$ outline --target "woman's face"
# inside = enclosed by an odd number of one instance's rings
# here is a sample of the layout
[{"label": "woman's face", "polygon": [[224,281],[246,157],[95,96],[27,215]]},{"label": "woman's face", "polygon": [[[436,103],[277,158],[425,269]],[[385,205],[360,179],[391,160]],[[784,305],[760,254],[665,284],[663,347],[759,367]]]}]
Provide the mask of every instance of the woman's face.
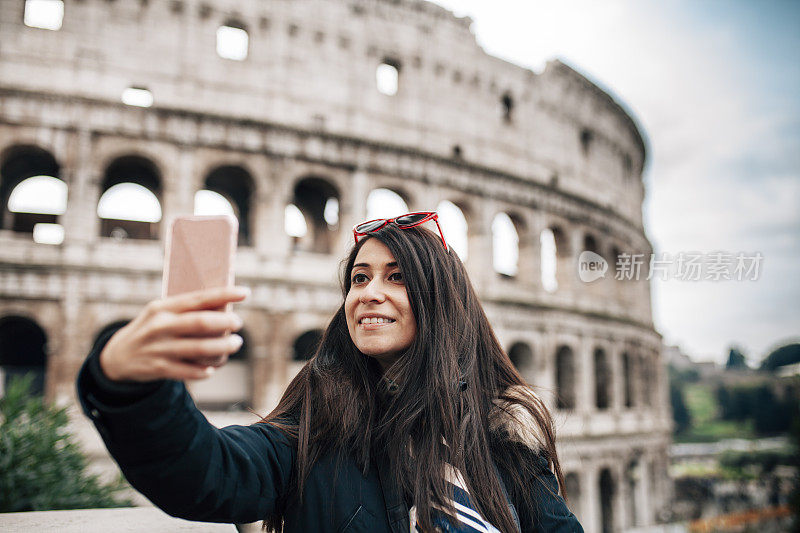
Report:
[{"label": "woman's face", "polygon": [[360,248],[350,274],[351,286],[345,300],[345,311],[349,334],[356,347],[364,354],[375,358],[385,370],[412,344],[417,332],[416,320],[412,312],[406,289],[404,277],[388,247],[376,238],[369,238]]}]

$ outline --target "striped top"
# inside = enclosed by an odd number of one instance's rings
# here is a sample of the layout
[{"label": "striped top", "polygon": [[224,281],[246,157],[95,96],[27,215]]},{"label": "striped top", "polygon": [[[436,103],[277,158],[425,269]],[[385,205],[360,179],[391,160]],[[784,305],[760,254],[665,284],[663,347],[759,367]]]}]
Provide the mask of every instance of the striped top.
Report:
[{"label": "striped top", "polygon": [[[432,515],[435,533],[500,533],[500,531],[481,516],[474,507],[471,501],[461,473],[447,463],[446,468],[447,480],[453,491],[454,496],[453,502],[459,524],[456,528],[448,521],[444,512],[438,508],[434,508]],[[421,527],[417,522],[416,507],[412,506],[410,513],[411,533],[432,533],[423,531]]]}]

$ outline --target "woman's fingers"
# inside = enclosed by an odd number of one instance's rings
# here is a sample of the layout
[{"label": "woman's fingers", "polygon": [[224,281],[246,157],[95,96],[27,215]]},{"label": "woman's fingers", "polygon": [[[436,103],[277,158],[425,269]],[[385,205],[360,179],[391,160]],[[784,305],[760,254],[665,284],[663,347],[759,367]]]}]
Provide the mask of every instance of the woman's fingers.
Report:
[{"label": "woman's fingers", "polygon": [[207,338],[189,338],[167,339],[153,343],[148,351],[156,355],[179,359],[191,359],[214,358],[236,352],[241,347],[243,340],[239,335],[234,334],[223,337]]},{"label": "woman's fingers", "polygon": [[161,379],[186,380],[195,380],[209,378],[214,372],[214,368],[185,361],[167,358],[157,360],[156,366],[156,375]]},{"label": "woman's fingers", "polygon": [[191,360],[194,364],[213,367],[220,367],[226,364],[229,358],[227,354],[214,357],[202,357]]},{"label": "woman's fingers", "polygon": [[240,286],[234,286],[232,287],[219,287],[195,291],[181,294],[154,301],[148,304],[152,312],[165,311],[170,311],[176,313],[182,313],[188,311],[219,308],[227,303],[241,301],[251,294],[249,288]]},{"label": "woman's fingers", "polygon": [[150,333],[153,337],[168,336],[204,336],[208,337],[221,336],[227,333],[240,330],[244,322],[236,314],[217,311],[194,311],[177,314],[166,312],[160,314],[152,320]]}]

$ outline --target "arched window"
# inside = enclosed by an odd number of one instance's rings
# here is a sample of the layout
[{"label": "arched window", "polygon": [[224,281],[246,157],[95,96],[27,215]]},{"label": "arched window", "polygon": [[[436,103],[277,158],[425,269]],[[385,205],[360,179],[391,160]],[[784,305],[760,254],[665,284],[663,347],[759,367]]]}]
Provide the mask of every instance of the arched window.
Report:
[{"label": "arched window", "polygon": [[142,239],[157,238],[151,226],[162,219],[161,207],[157,197],[147,188],[134,183],[121,183],[111,187],[103,193],[98,203],[97,214],[102,220],[102,235],[119,239],[133,238]]},{"label": "arched window", "polygon": [[289,235],[297,239],[304,237],[308,231],[307,223],[301,211],[293,204],[288,204],[285,209],[284,221],[285,227],[285,232]]},{"label": "arched window", "polygon": [[59,223],[59,217],[66,211],[67,197],[67,185],[60,178],[60,169],[58,164],[50,153],[35,146],[15,146],[6,151],[0,165],[0,228],[31,235],[35,242],[51,244],[60,244],[64,237],[64,229]]},{"label": "arched window", "polygon": [[45,333],[37,323],[30,319],[18,316],[5,316],[0,319],[0,398],[4,395],[5,390],[13,379],[28,375],[33,379],[29,391],[34,394],[43,394],[45,385],[45,377],[47,354],[47,338]]},{"label": "arched window", "polygon": [[406,200],[398,193],[389,189],[382,188],[378,188],[371,191],[367,197],[366,214],[366,220],[381,218],[391,218],[410,212]]},{"label": "arched window", "polygon": [[137,107],[145,107],[143,108],[151,107],[154,101],[153,95],[151,91],[144,87],[128,87],[122,91],[121,100],[124,104]]},{"label": "arched window", "polygon": [[439,203],[436,209],[439,216],[439,222],[446,241],[451,248],[457,253],[462,262],[467,260],[468,250],[468,226],[467,221],[461,209],[452,202],[446,200]]},{"label": "arched window", "polygon": [[517,342],[512,345],[508,352],[509,358],[516,368],[522,375],[527,377],[533,372],[534,362],[533,352],[528,344],[523,342]]},{"label": "arched window", "polygon": [[500,101],[501,111],[501,115],[505,123],[510,124],[513,120],[514,100],[509,92],[505,92],[502,96]]},{"label": "arched window", "polygon": [[541,267],[541,280],[543,288],[548,292],[554,292],[558,289],[557,276],[557,253],[555,237],[552,229],[546,228],[540,233]]},{"label": "arched window", "polygon": [[614,504],[616,497],[616,485],[610,469],[606,468],[601,470],[599,478],[599,491],[601,518],[601,529],[602,533],[611,533],[615,531]]},{"label": "arched window", "polygon": [[288,364],[288,379],[293,379],[301,369],[305,366],[315,353],[322,338],[323,331],[318,329],[306,331],[298,336],[292,344],[291,358]]},{"label": "arched window", "polygon": [[26,0],[24,10],[23,21],[25,25],[30,27],[51,30],[59,30],[62,26],[64,14],[64,4],[63,0]]},{"label": "arched window", "polygon": [[239,166],[221,166],[211,171],[205,181],[205,187],[195,195],[195,214],[229,214],[238,218],[239,226],[238,240],[240,245],[249,246],[251,242],[250,208],[254,186],[253,181],[249,173]]},{"label": "arched window", "polygon": [[566,237],[564,231],[558,226],[551,226],[542,231],[540,238],[542,259],[541,270],[543,287],[549,292],[553,292],[557,290],[559,286],[566,286],[568,279],[568,269],[570,261]]},{"label": "arched window", "polygon": [[13,213],[13,230],[19,232],[32,233],[34,242],[52,244],[60,244],[64,238],[64,229],[58,222],[58,217],[66,212],[67,192],[67,185],[60,179],[50,176],[35,176],[24,180],[11,191],[8,203],[8,211]]},{"label": "arched window", "polygon": [[243,25],[236,22],[229,22],[217,28],[216,37],[216,49],[217,53],[221,58],[239,61],[245,60],[248,56],[249,36]]},{"label": "arched window", "polygon": [[640,469],[640,465],[638,460],[633,460],[628,462],[625,469],[625,482],[627,485],[628,495],[627,510],[628,520],[631,525],[637,525],[637,515],[636,511],[637,507],[639,494],[637,490],[637,483],[639,482],[641,474]]},{"label": "arched window", "polygon": [[194,215],[201,215],[205,216],[214,215],[228,215],[237,216],[231,201],[224,196],[216,192],[204,189],[195,193],[194,202]]},{"label": "arched window", "polygon": [[600,254],[599,248],[596,240],[594,236],[590,234],[586,234],[584,237],[583,249],[586,251],[590,251],[595,253]]},{"label": "arched window", "polygon": [[326,201],[323,214],[324,219],[328,226],[332,228],[338,226],[339,220],[339,203],[338,198],[334,197],[329,197]]},{"label": "arched window", "polygon": [[322,338],[323,331],[319,330],[309,330],[297,337],[297,338],[293,344],[292,360],[298,362],[304,362],[309,360],[315,353]]},{"label": "arched window", "polygon": [[633,381],[632,376],[633,370],[633,363],[632,358],[628,352],[622,354],[624,386],[624,399],[625,407],[629,408],[634,406]]},{"label": "arched window", "polygon": [[519,237],[515,225],[509,216],[505,213],[498,213],[494,218],[492,225],[493,247],[493,263],[495,271],[502,275],[512,277],[517,275],[518,271],[519,249]]},{"label": "arched window", "polygon": [[376,84],[378,91],[382,94],[389,96],[393,96],[398,92],[399,84],[400,65],[398,61],[386,58],[376,69]]},{"label": "arched window", "polygon": [[591,131],[587,129],[582,129],[579,136],[581,149],[583,156],[589,156],[593,139],[593,135]]},{"label": "arched window", "polygon": [[594,353],[595,385],[595,404],[598,409],[609,409],[611,402],[612,378],[607,356],[604,350],[597,348]]},{"label": "arched window", "polygon": [[648,407],[652,406],[653,402],[654,384],[654,375],[651,363],[651,359],[644,354],[640,359],[640,376],[643,394],[642,397],[644,405]]},{"label": "arched window", "polygon": [[[294,249],[322,253],[329,253],[332,249],[335,238],[338,233],[338,191],[330,182],[322,178],[314,177],[310,177],[300,180],[295,187],[292,208],[287,209],[286,229],[294,238]],[[295,213],[295,209],[301,213],[305,226],[305,232],[299,216]]]},{"label": "arched window", "polygon": [[162,216],[160,201],[161,183],[159,172],[151,161],[138,156],[124,156],[113,161],[106,170],[102,188],[103,192],[98,202],[97,213],[101,220],[100,235],[119,239],[157,239],[159,226]]},{"label": "arched window", "polygon": [[557,398],[557,407],[560,409],[570,410],[574,409],[576,404],[575,399],[575,373],[574,358],[572,350],[567,346],[562,346],[558,348],[556,356],[556,376]]}]

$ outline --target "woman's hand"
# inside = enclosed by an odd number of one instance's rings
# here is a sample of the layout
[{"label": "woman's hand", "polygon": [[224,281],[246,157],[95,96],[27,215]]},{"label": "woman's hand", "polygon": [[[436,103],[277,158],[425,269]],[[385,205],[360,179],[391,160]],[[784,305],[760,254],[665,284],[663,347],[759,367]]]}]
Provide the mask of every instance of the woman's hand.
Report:
[{"label": "woman's hand", "polygon": [[138,316],[111,337],[100,354],[100,366],[107,377],[113,380],[151,381],[161,379],[188,380],[202,379],[212,375],[214,367],[226,364],[228,355],[237,351],[242,345],[242,337],[231,332],[240,330],[244,322],[232,312],[216,310],[228,303],[241,301],[248,296],[249,290],[244,287],[220,287],[181,294],[149,302]]}]

